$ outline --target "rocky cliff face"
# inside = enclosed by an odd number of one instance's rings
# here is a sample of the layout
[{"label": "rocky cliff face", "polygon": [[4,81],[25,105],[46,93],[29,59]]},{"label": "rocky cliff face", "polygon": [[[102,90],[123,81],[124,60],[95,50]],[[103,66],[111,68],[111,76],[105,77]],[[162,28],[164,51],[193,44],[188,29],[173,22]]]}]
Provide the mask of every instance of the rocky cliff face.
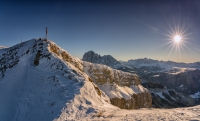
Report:
[{"label": "rocky cliff face", "polygon": [[102,56],[98,54],[93,52],[94,51],[89,51],[87,52],[83,55],[83,59],[81,60],[93,63],[95,63],[107,65],[111,67],[115,68],[120,65],[122,64],[110,55],[106,55]]},{"label": "rocky cliff face", "polygon": [[86,61],[93,63],[101,63],[101,61],[102,57],[98,54],[93,52],[94,51],[90,51],[86,52],[83,56],[83,59],[81,60]]},{"label": "rocky cliff face", "polygon": [[95,84],[110,98],[112,104],[118,107],[125,109],[133,109],[144,108],[144,107],[148,108],[152,107],[152,101],[150,92],[145,88],[141,85],[141,81],[139,77],[137,75],[121,71],[113,69],[105,65],[95,64],[87,62],[83,62],[84,68],[84,72],[86,72],[92,79]]}]

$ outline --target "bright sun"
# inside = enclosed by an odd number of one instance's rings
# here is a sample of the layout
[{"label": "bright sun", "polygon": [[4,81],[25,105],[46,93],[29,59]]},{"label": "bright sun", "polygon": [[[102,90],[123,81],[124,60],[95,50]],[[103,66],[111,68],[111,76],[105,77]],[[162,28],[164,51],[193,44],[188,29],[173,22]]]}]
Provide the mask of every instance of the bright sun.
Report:
[{"label": "bright sun", "polygon": [[165,36],[168,36],[168,38],[165,38],[168,40],[166,44],[163,45],[165,45],[170,44],[169,48],[170,50],[168,56],[169,57],[172,53],[175,54],[179,54],[180,58],[183,51],[184,52],[185,52],[185,48],[187,48],[186,44],[189,43],[186,41],[190,38],[187,37],[191,34],[187,34],[187,28],[184,28],[186,27],[180,25],[180,23],[177,23],[175,21],[173,26],[170,25],[170,23],[168,23],[169,25],[169,30],[166,30],[169,32],[165,34],[167,35]]},{"label": "bright sun", "polygon": [[174,41],[177,43],[179,43],[181,41],[181,37],[179,35],[175,35],[174,37]]}]

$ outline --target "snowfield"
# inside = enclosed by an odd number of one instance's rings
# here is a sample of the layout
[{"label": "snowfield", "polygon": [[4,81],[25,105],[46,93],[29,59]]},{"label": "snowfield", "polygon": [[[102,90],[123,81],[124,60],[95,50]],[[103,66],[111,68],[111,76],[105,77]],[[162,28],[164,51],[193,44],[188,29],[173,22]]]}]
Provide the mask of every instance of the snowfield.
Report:
[{"label": "snowfield", "polygon": [[90,119],[88,118],[86,119],[93,120],[110,120],[117,121],[115,120],[128,121],[199,121],[200,119],[200,106],[196,106],[194,107],[185,108],[167,109],[147,109],[129,110],[120,110],[122,109],[115,110],[111,109],[109,110],[107,108],[98,114],[102,116],[96,117],[94,117]]},{"label": "snowfield", "polygon": [[[0,60],[1,64],[0,69],[0,121],[57,121],[80,120],[111,120],[115,121],[117,120],[128,121],[133,120],[137,121],[141,120],[145,121],[176,120],[181,120],[200,121],[200,106],[184,108],[168,109],[160,109],[146,108],[135,110],[125,110],[111,105],[109,98],[101,91],[97,87],[94,83],[89,80],[89,76],[82,71],[81,63],[80,59],[73,57],[65,51],[58,47],[52,45],[56,43],[42,39],[33,39],[5,49],[0,49]],[[128,98],[129,93],[134,93],[125,87],[119,87]],[[64,54],[64,56],[58,56],[50,51],[59,50],[58,54]],[[119,93],[110,93],[113,97],[113,94],[118,94],[120,97]],[[66,59],[70,59],[67,62]]]}]

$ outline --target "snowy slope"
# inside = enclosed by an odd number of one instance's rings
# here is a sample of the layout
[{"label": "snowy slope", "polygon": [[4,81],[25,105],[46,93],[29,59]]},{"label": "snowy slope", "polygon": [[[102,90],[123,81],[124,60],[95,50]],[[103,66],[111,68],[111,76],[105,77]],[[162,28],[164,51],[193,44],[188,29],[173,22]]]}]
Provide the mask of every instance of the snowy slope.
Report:
[{"label": "snowy slope", "polygon": [[[111,107],[116,110],[117,108],[109,104],[109,100],[106,96],[100,95],[97,92],[95,84],[89,81],[87,75],[74,66],[74,64],[78,59],[71,57],[70,63],[61,59],[56,54],[52,53],[48,49],[50,45],[54,45],[54,43],[49,41],[37,39],[34,39],[17,45],[10,48],[6,51],[5,56],[1,57],[0,61],[4,63],[1,69],[4,76],[0,79],[0,121],[12,121],[16,120],[25,121],[36,121],[52,120],[81,119],[87,115],[91,115],[97,111],[99,106],[106,106]],[[18,60],[14,66],[8,66],[14,62],[15,62],[15,58]],[[7,56],[7,54],[12,56],[14,57]],[[80,65],[77,62],[76,66]],[[11,61],[7,61],[8,58]]]}]

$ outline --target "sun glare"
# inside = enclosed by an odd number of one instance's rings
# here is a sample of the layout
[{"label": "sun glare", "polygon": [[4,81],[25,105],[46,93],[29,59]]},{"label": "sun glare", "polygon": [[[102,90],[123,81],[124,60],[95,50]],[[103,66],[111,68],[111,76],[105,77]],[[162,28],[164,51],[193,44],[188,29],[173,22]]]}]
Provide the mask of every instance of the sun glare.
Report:
[{"label": "sun glare", "polygon": [[168,58],[172,53],[173,55],[178,54],[181,59],[182,52],[183,53],[185,53],[185,48],[187,48],[186,44],[187,45],[188,44],[187,40],[189,39],[188,37],[190,36],[188,32],[187,34],[187,29],[183,23],[181,27],[180,23],[174,24],[169,24],[168,22],[169,26],[168,33],[164,34],[167,36],[166,40],[168,40],[167,43],[163,44],[166,45],[170,44],[168,45],[170,45],[168,48],[169,51]]},{"label": "sun glare", "polygon": [[178,43],[181,41],[181,36],[177,35],[174,36],[174,40],[177,44]]}]

